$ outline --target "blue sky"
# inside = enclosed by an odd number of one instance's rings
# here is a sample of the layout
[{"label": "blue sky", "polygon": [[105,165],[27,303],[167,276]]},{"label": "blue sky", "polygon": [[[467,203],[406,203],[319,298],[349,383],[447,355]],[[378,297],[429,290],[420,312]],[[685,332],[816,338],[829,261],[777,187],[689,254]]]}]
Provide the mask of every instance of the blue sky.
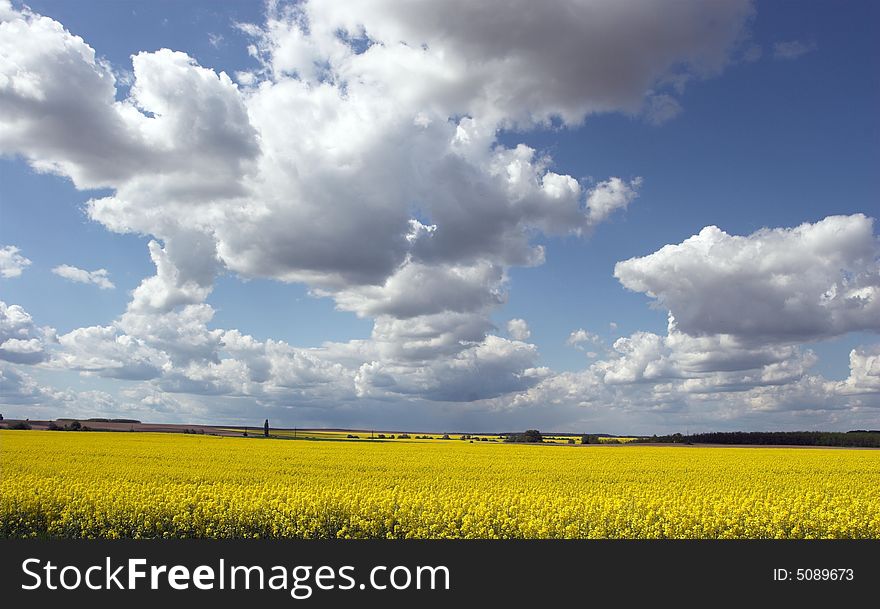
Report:
[{"label": "blue sky", "polygon": [[[877,203],[880,186],[880,128],[875,3],[683,2],[666,16],[645,3],[593,3],[594,19],[561,21],[553,10],[465,14],[444,3],[423,2],[423,23],[395,4],[377,0],[361,12],[325,7],[228,2],[33,2],[3,7],[0,129],[0,226],[2,322],[3,411],[6,416],[91,416],[135,413],[144,420],[246,422],[271,416],[281,424],[492,430],[518,426],[618,433],[650,433],[682,429],[842,429],[880,426]],[[49,87],[61,69],[83,86]],[[515,26],[526,34],[516,43],[505,33]],[[113,285],[99,285],[99,268]]]}]

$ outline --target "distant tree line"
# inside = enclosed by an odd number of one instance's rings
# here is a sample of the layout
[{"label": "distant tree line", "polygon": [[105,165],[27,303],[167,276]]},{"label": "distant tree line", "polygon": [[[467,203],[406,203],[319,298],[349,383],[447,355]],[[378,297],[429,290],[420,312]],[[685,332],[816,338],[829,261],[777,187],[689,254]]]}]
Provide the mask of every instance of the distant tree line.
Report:
[{"label": "distant tree line", "polygon": [[516,433],[506,434],[504,437],[504,442],[527,443],[539,443],[543,442],[543,438],[541,434],[538,430],[531,429],[521,433]]},{"label": "distant tree line", "polygon": [[855,430],[847,432],[818,432],[806,431],[784,432],[715,432],[684,435],[678,433],[670,435],[642,438],[636,441],[643,442],[672,443],[694,443],[740,445],[783,445],[806,446],[867,447],[880,448],[880,430]]},{"label": "distant tree line", "polygon": [[583,434],[580,439],[580,444],[621,444],[620,440],[612,436],[605,434]]},{"label": "distant tree line", "polygon": [[89,418],[84,420],[88,422],[93,422],[116,423],[124,423],[139,424],[142,422],[134,419],[114,418]]},{"label": "distant tree line", "polygon": [[55,422],[50,422],[47,427],[47,430],[52,431],[90,431],[89,427],[82,425],[80,421],[76,420],[64,425],[59,425]]}]

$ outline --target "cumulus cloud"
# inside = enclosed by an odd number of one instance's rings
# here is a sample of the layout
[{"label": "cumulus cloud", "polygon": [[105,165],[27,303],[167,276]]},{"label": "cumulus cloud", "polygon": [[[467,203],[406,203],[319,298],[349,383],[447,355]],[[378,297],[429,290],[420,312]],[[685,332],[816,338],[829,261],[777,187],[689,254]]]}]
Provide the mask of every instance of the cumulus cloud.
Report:
[{"label": "cumulus cloud", "polygon": [[584,343],[601,343],[601,340],[599,336],[593,333],[587,331],[581,328],[574,331],[572,331],[566,341],[567,345],[576,347],[581,345]]},{"label": "cumulus cloud", "polygon": [[488,401],[496,416],[519,412],[526,416],[540,412],[542,416],[565,413],[577,429],[623,429],[649,433],[696,431],[734,430],[746,428],[755,430],[800,429],[847,429],[875,427],[880,400],[880,390],[862,388],[854,392],[842,382],[830,381],[819,375],[803,373],[810,363],[795,358],[787,362],[794,370],[784,382],[765,382],[759,378],[765,369],[699,376],[692,373],[689,378],[655,378],[650,381],[631,377],[631,381],[608,383],[602,376],[603,370],[594,366],[579,372],[568,372],[550,375],[528,389],[516,395]]},{"label": "cumulus cloud", "polygon": [[850,351],[850,375],[838,387],[839,391],[848,395],[871,394],[880,394],[880,344],[869,347],[861,347]]},{"label": "cumulus cloud", "polygon": [[[597,5],[574,1],[541,8],[461,3],[309,3],[270,6],[265,24],[241,26],[255,40],[254,51],[265,68],[251,75],[244,89],[178,51],[141,52],[132,57],[130,95],[118,101],[114,72],[88,44],[55,21],[28,11],[6,10],[0,37],[8,61],[2,94],[10,109],[1,124],[5,152],[23,154],[35,168],[70,176],[79,188],[107,186],[115,193],[88,203],[90,216],[114,231],[151,234],[159,245],[150,245],[158,273],[139,287],[133,306],[163,310],[204,300],[214,274],[225,267],[239,274],[305,282],[347,302],[351,289],[385,284],[404,263],[476,268],[541,263],[544,251],[528,243],[535,229],[555,234],[578,234],[631,201],[636,185],[613,178],[587,193],[574,178],[552,172],[551,160],[522,145],[509,149],[495,145],[498,128],[542,122],[555,115],[574,125],[596,111],[634,111],[672,75],[679,82],[721,70],[751,8],[744,0],[706,4],[693,0],[659,12],[649,1]],[[434,230],[411,234],[413,202]],[[210,261],[203,269],[187,268],[192,260]],[[496,286],[483,284],[485,300]]]},{"label": "cumulus cloud", "polygon": [[849,216],[831,216],[815,223],[805,223],[794,228],[762,229],[748,236],[733,236],[712,225],[679,244],[665,246],[653,254],[617,263],[614,273],[625,287],[648,295],[670,311],[679,331],[695,336],[728,334],[744,342],[809,341],[861,330],[880,331],[880,244],[873,232],[873,220],[859,213]]},{"label": "cumulus cloud", "polygon": [[[744,0],[707,4],[693,0],[659,12],[650,2],[595,5],[574,1],[540,8],[462,3],[306,3],[269,6],[265,24],[242,25],[263,68],[233,80],[201,65],[186,54],[165,49],[133,54],[127,95],[120,95],[114,69],[88,43],[49,18],[5,5],[0,26],[0,95],[7,110],[0,117],[3,153],[22,155],[35,169],[67,176],[81,189],[105,187],[113,192],[87,202],[89,216],[113,231],[150,235],[149,252],[157,272],[135,288],[127,313],[112,325],[68,333],[61,348],[71,368],[95,374],[149,377],[168,362],[145,348],[166,354],[173,366],[195,367],[189,376],[245,373],[223,359],[218,331],[208,331],[205,302],[220,271],[307,284],[314,294],[334,299],[338,308],[375,320],[370,344],[347,348],[371,352],[393,369],[439,357],[437,371],[470,353],[485,355],[492,309],[506,301],[506,272],[512,266],[542,264],[545,251],[531,241],[536,233],[581,236],[635,199],[640,181],[611,177],[589,189],[573,177],[554,172],[552,159],[525,145],[503,146],[496,141],[500,128],[533,126],[556,117],[573,126],[595,111],[637,112],[647,95],[671,108],[685,81],[721,70],[751,8]],[[60,266],[63,276],[109,286],[102,274]],[[510,361],[526,362],[513,348]]]},{"label": "cumulus cloud", "polygon": [[638,190],[642,182],[640,177],[635,178],[628,183],[617,177],[613,177],[596,185],[590,192],[587,199],[588,216],[591,223],[598,223],[604,221],[615,211],[619,209],[625,209],[638,195]]},{"label": "cumulus cloud", "polygon": [[815,43],[806,43],[796,40],[790,41],[778,42],[773,45],[773,58],[779,60],[791,60],[796,59],[816,49]]},{"label": "cumulus cloud", "polygon": [[438,401],[470,401],[491,398],[528,388],[540,380],[544,372],[533,367],[537,357],[537,348],[533,345],[489,335],[482,342],[461,351],[452,356],[419,362],[386,362],[376,361],[365,364],[359,369],[356,381],[359,395],[373,397],[389,394],[408,395]]},{"label": "cumulus cloud", "polygon": [[303,398],[343,399],[354,394],[353,380],[357,368],[365,360],[358,358],[347,367],[335,360],[328,349],[299,349],[280,341],[258,341],[237,331],[208,328],[214,312],[208,304],[183,306],[180,310],[161,314],[129,311],[111,325],[79,328],[59,337],[49,365],[53,368],[78,371],[84,374],[128,381],[149,381],[155,389],[165,393],[239,397],[248,396],[270,401]]},{"label": "cumulus cloud", "polygon": [[503,270],[500,266],[486,262],[480,262],[470,265],[430,265],[423,263],[410,262],[404,265],[381,285],[354,286],[337,291],[316,290],[317,295],[333,295],[339,309],[355,312],[362,317],[377,317],[381,315],[402,319],[445,312],[463,313],[485,309],[506,302]]},{"label": "cumulus cloud", "polygon": [[[812,356],[793,346],[752,344],[772,326],[786,340],[802,340],[870,327],[876,306],[876,247],[869,228],[786,229],[733,238],[714,229],[690,242],[617,266],[623,285],[649,293],[674,313],[676,327],[666,336],[639,334],[617,341],[613,354],[582,372],[557,375],[537,366],[538,354],[524,320],[510,320],[506,339],[493,335],[492,312],[506,301],[509,268],[544,263],[536,235],[586,235],[637,199],[642,179],[611,176],[589,184],[555,170],[553,159],[526,145],[500,145],[497,134],[551,123],[574,127],[596,112],[623,112],[659,125],[681,113],[681,92],[691,81],[715,74],[727,64],[751,11],[750,2],[685,0],[661,7],[649,0],[602,3],[572,0],[542,5],[526,2],[367,2],[270,3],[264,24],[243,24],[261,68],[231,78],[167,48],[133,55],[128,94],[120,92],[113,68],[83,40],[52,19],[0,3],[0,154],[21,154],[36,170],[68,176],[79,189],[107,188],[112,192],[88,202],[88,215],[112,231],[145,235],[156,271],[135,289],[126,312],[110,324],[73,330],[53,342],[29,320],[15,325],[3,342],[4,358],[137,383],[138,389],[115,407],[209,412],[208,395],[220,405],[244,396],[269,409],[294,403],[311,407],[388,400],[489,404],[514,396],[510,409],[526,403],[596,404],[607,398],[625,408],[676,408],[683,401],[803,378]],[[206,303],[219,273],[305,283],[313,295],[333,299],[337,308],[374,321],[370,338],[307,349],[212,326],[214,310]],[[68,273],[100,285],[109,278],[68,266]],[[791,326],[763,317],[783,304]],[[870,366],[857,358],[852,378],[870,378]],[[573,333],[568,344],[598,343],[596,335]],[[19,251],[5,247],[0,254],[12,261]],[[770,260],[750,251],[779,250]]]},{"label": "cumulus cloud", "polygon": [[24,364],[37,364],[49,359],[48,347],[56,340],[54,329],[47,327],[36,327],[30,314],[18,305],[10,305],[0,300],[0,360]]},{"label": "cumulus cloud", "polygon": [[[449,115],[452,107],[470,115],[498,115],[517,122],[544,119],[553,114],[575,123],[591,112],[638,108],[646,89],[669,72],[696,75],[710,74],[722,68],[742,26],[751,13],[750,3],[739,0],[707,4],[690,0],[661,8],[649,1],[606,3],[576,0],[539,6],[526,2],[438,2],[422,1],[403,4],[386,0],[373,0],[352,6],[335,2],[308,2],[270,20],[260,49],[274,75],[295,74],[306,80],[321,78],[322,59],[330,61],[353,84],[358,76],[368,82],[384,82],[394,94]],[[359,40],[366,51],[353,55],[337,34],[341,29],[349,38]]]},{"label": "cumulus cloud", "polygon": [[17,406],[21,405],[32,406],[37,406],[51,400],[53,396],[51,390],[40,385],[29,375],[20,371],[5,362],[0,361],[0,404]]},{"label": "cumulus cloud", "polygon": [[[628,426],[681,431],[687,425],[715,430],[748,427],[754,429],[872,427],[880,404],[880,370],[879,345],[856,348],[850,353],[850,374],[844,381],[832,381],[812,372],[818,357],[810,350],[796,344],[761,344],[747,343],[732,335],[691,336],[680,331],[674,319],[670,317],[667,334],[639,332],[618,339],[603,357],[582,371],[548,374],[529,388],[515,395],[488,401],[499,412],[529,412],[550,406],[558,412],[572,407],[582,412],[582,420],[629,421]],[[583,329],[571,333],[570,341],[576,345],[599,339]]]},{"label": "cumulus cloud", "polygon": [[402,319],[386,316],[376,318],[368,347],[381,359],[396,362],[414,362],[449,357],[473,345],[482,342],[492,327],[487,315],[481,312],[444,312]]},{"label": "cumulus cloud", "polygon": [[76,370],[110,378],[116,378],[130,380],[143,380],[155,378],[162,374],[162,369],[170,369],[170,358],[166,353],[148,346],[144,340],[120,332],[118,328],[110,326],[95,326],[76,329],[59,337],[60,352],[56,357],[55,363],[66,369]]},{"label": "cumulus cloud", "polygon": [[3,75],[0,86],[0,96],[4,109],[0,119],[0,153],[21,154],[29,158],[33,166],[40,171],[52,171],[73,177],[78,185],[86,187],[105,185],[134,171],[139,150],[137,128],[126,123],[126,117],[136,117],[129,106],[115,103],[115,80],[111,70],[82,39],[67,32],[59,22],[27,11],[16,12],[4,1],[5,6],[0,23],[0,70]]},{"label": "cumulus cloud", "polygon": [[730,335],[717,335],[709,337],[692,337],[678,331],[671,320],[668,334],[663,336],[648,332],[638,332],[628,337],[619,338],[613,345],[613,358],[596,362],[590,370],[606,384],[658,383],[675,381],[678,389],[684,392],[698,392],[741,391],[751,387],[789,383],[800,379],[817,360],[812,352],[789,346],[747,347]]},{"label": "cumulus cloud", "polygon": [[59,22],[24,9],[19,12],[7,9],[0,24],[0,48],[2,52],[0,98],[5,103],[0,126],[3,153],[24,155],[36,169],[70,176],[79,188],[116,187],[147,174],[159,183],[174,180],[174,190],[185,197],[188,182],[202,182],[198,188],[205,189],[204,171],[214,172],[216,195],[231,184],[223,178],[239,174],[238,162],[256,151],[255,137],[234,84],[224,75],[200,67],[188,56],[163,49],[154,53],[139,53],[133,57],[134,84],[129,99],[116,101],[116,81],[110,66],[81,38],[66,31]]},{"label": "cumulus cloud", "polygon": [[191,304],[175,310],[159,314],[154,311],[127,311],[115,324],[121,332],[141,340],[147,345],[168,354],[174,366],[181,367],[200,361],[218,362],[223,329],[210,329],[208,325],[214,316],[214,310],[209,304]]},{"label": "cumulus cloud", "polygon": [[135,311],[152,311],[158,313],[168,312],[178,306],[201,303],[212,291],[217,264],[214,242],[198,232],[190,231],[174,230],[175,237],[164,247],[154,240],[150,241],[148,245],[150,256],[156,268],[156,275],[143,280],[133,293],[129,309]]},{"label": "cumulus cloud", "polygon": [[507,331],[509,336],[513,339],[519,341],[525,341],[530,337],[531,333],[527,323],[524,319],[516,318],[507,321]]},{"label": "cumulus cloud", "polygon": [[[0,404],[4,405],[4,415],[8,418],[24,418],[48,420],[64,417],[82,418],[93,417],[136,418],[142,420],[160,420],[172,422],[191,422],[199,410],[179,401],[172,401],[168,396],[154,397],[155,392],[146,392],[150,395],[138,400],[112,395],[104,391],[96,390],[77,391],[72,389],[56,389],[41,382],[32,375],[12,365],[0,361]],[[166,407],[169,402],[174,404],[173,408]]]},{"label": "cumulus cloud", "polygon": [[9,245],[0,248],[0,277],[5,278],[10,278],[19,277],[25,268],[31,264],[31,260],[21,255],[18,247]]},{"label": "cumulus cloud", "polygon": [[92,284],[97,286],[101,289],[112,289],[116,286],[109,280],[109,272],[105,269],[101,268],[94,271],[89,271],[65,264],[52,268],[53,273],[68,280],[79,283]]}]

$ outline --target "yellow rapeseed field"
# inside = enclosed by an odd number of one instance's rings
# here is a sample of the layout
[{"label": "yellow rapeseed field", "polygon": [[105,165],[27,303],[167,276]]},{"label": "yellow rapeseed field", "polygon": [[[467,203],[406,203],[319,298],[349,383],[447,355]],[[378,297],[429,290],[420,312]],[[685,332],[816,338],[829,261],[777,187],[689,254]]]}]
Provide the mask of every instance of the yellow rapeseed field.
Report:
[{"label": "yellow rapeseed field", "polygon": [[880,538],[880,450],[612,446],[531,446],[476,442],[332,442],[250,439],[168,434],[0,431],[0,537],[154,538],[158,537],[421,538]]}]

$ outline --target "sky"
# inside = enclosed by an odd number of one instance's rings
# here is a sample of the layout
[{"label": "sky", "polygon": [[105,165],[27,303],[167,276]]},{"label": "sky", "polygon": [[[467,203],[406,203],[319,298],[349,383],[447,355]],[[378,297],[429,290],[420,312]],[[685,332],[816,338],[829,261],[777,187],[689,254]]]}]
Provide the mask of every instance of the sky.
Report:
[{"label": "sky", "polygon": [[662,6],[652,0],[335,2],[0,1],[0,411],[6,418],[113,417],[165,422],[359,428],[487,432],[534,428],[545,431],[636,434],[732,430],[839,430],[880,428],[880,171],[880,50],[874,33],[880,11],[876,2],[771,2],[683,0]]}]

